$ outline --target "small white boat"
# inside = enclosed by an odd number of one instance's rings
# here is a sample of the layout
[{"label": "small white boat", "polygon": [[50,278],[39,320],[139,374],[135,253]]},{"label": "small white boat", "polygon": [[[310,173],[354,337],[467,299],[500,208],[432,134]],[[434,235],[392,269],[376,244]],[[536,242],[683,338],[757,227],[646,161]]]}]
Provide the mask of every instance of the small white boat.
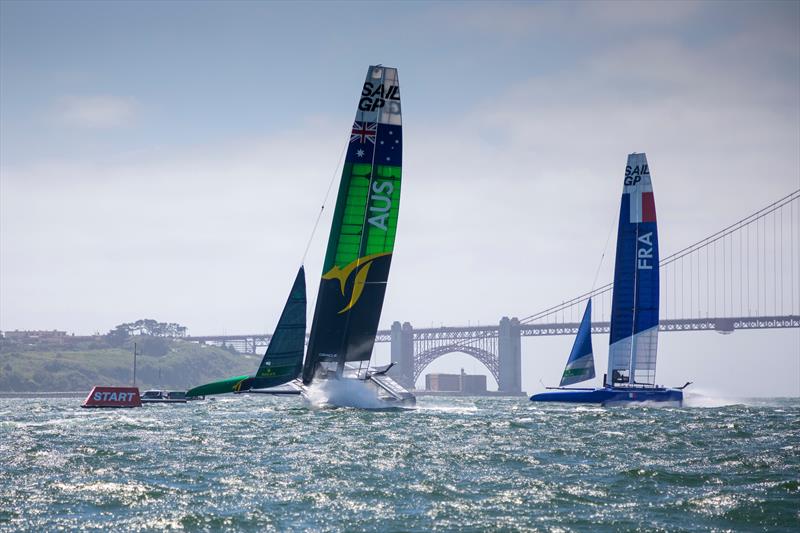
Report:
[{"label": "small white boat", "polygon": [[[148,403],[186,403],[188,399],[185,391],[148,390],[143,393],[141,397],[141,401],[143,404]],[[191,398],[194,399],[201,399],[199,398]]]}]

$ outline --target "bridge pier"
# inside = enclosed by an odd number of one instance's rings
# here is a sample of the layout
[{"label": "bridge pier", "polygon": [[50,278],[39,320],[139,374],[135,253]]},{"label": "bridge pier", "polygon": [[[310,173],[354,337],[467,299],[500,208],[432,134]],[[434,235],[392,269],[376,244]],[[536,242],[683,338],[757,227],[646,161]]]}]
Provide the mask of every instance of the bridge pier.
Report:
[{"label": "bridge pier", "polygon": [[521,332],[520,323],[517,318],[510,319],[504,316],[500,321],[499,328],[498,344],[499,376],[498,389],[501,392],[512,393],[521,393]]},{"label": "bridge pier", "polygon": [[413,389],[415,385],[414,380],[414,355],[413,328],[409,322],[406,322],[401,325],[399,321],[395,321],[391,327],[391,361],[396,365],[388,372],[393,378],[406,388]]}]

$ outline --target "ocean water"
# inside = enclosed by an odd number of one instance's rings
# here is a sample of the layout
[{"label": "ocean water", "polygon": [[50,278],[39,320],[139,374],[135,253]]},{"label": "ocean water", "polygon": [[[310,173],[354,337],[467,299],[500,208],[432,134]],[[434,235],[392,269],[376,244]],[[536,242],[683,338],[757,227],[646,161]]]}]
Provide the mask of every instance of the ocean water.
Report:
[{"label": "ocean water", "polygon": [[707,401],[686,408],[535,405],[525,399],[469,398],[420,398],[417,410],[380,412],[350,409],[313,409],[294,398],[243,395],[177,405],[151,405],[139,409],[105,410],[80,409],[80,399],[0,399],[0,531],[98,530],[145,531],[177,530],[296,531],[800,531],[800,399],[782,399],[735,402]]}]

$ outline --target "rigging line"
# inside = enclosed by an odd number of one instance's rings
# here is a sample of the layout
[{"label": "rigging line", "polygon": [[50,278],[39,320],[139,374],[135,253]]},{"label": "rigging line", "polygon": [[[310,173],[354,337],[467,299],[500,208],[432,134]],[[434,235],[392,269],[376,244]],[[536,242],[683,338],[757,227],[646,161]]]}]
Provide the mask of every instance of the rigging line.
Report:
[{"label": "rigging line", "polygon": [[349,144],[350,135],[348,135],[340,153],[337,164],[329,182],[322,204],[318,213],[301,260],[301,265],[304,265],[306,257],[322,216],[324,209],[326,205],[334,182],[339,172],[339,168],[341,167],[345,152]]},{"label": "rigging line", "polygon": [[607,249],[610,238],[613,232],[614,227],[618,217],[615,213],[611,223],[607,237],[599,263],[597,267],[595,275],[592,284],[590,293],[594,291],[595,287],[604,259]]}]

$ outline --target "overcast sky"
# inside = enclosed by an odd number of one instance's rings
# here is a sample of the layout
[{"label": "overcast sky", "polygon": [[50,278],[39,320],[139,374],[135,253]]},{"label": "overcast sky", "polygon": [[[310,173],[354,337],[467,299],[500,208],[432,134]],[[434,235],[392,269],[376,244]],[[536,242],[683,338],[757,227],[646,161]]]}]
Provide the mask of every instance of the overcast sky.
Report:
[{"label": "overcast sky", "polygon": [[[398,66],[404,110],[404,181],[399,230],[381,326],[406,320],[417,326],[497,323],[503,315],[524,317],[589,289],[610,228],[616,223],[626,154],[645,151],[652,166],[662,257],[708,235],[800,187],[800,2],[782,2],[279,3],[275,2],[16,2],[0,1],[0,329],[60,329],[81,334],[107,331],[117,324],[146,317],[185,324],[191,334],[264,332],[274,328],[347,136],[368,64]],[[721,394],[800,395],[800,330],[661,335],[658,379],[675,385],[691,379]],[[524,389],[557,382],[573,339],[526,339],[523,344]],[[330,221],[330,206],[306,258],[310,301],[315,297]],[[478,362],[452,354],[429,368],[483,371]],[[608,338],[597,337],[594,344],[599,367],[604,369]],[[603,264],[599,283],[611,281],[611,260]]]}]

